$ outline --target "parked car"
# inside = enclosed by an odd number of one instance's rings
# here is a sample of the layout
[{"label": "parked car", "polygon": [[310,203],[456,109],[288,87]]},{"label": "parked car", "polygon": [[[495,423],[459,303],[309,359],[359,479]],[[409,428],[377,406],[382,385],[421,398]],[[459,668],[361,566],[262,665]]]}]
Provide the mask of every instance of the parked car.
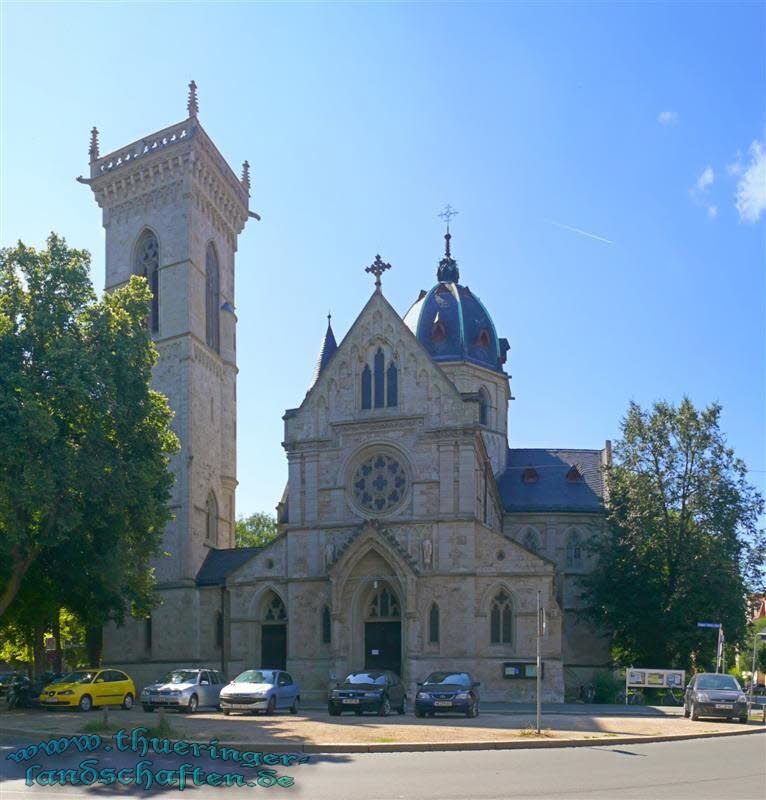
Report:
[{"label": "parked car", "polygon": [[118,705],[127,710],[132,708],[136,692],[132,679],[121,670],[94,668],[77,670],[61,677],[57,682],[48,684],[43,689],[39,699],[42,707],[72,707],[84,712],[89,711],[92,707]]},{"label": "parked car", "polygon": [[201,706],[219,707],[219,696],[225,680],[219,671],[205,668],[182,668],[172,670],[158,681],[143,688],[140,695],[140,701],[144,710],[150,712],[158,708],[172,708],[182,712],[193,713]]},{"label": "parked car", "polygon": [[372,711],[381,716],[387,716],[393,708],[401,715],[406,713],[407,696],[405,688],[400,679],[395,673],[387,670],[368,671],[351,673],[331,691],[328,700],[328,713],[333,716],[339,715],[344,711],[352,711],[359,716],[365,711]]},{"label": "parked car", "polygon": [[747,699],[734,676],[723,674],[700,673],[693,676],[686,689],[684,701],[684,716],[697,720],[701,717],[715,717],[734,718],[745,724],[748,720]]},{"label": "parked car", "polygon": [[286,671],[272,669],[253,669],[242,672],[220,691],[220,706],[224,714],[228,715],[233,711],[237,711],[254,713],[260,710],[270,715],[279,709],[289,709],[292,714],[297,714],[300,697],[300,688]]},{"label": "parked car", "polygon": [[470,674],[465,672],[455,672],[442,671],[431,673],[423,682],[418,684],[419,688],[415,700],[415,717],[432,716],[438,713],[445,713],[456,712],[463,713],[468,717],[475,717],[479,715],[480,696],[478,690],[480,683],[473,680]]}]

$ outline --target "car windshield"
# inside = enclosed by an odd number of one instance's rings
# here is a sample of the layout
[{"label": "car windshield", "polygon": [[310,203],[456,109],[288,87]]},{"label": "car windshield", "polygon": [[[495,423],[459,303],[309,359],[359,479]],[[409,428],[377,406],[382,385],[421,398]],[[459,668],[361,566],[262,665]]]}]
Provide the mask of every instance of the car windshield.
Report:
[{"label": "car windshield", "polygon": [[275,675],[274,671],[268,670],[249,670],[242,673],[234,679],[233,683],[242,683],[275,684]]},{"label": "car windshield", "polygon": [[740,691],[739,685],[735,678],[731,676],[718,674],[720,675],[705,675],[698,678],[696,684],[696,689],[709,690],[721,690]]},{"label": "car windshield", "polygon": [[470,684],[470,680],[467,674],[463,673],[435,672],[429,675],[424,682],[427,684],[454,685],[466,686]]},{"label": "car windshield", "polygon": [[92,683],[97,673],[94,671],[78,671],[69,673],[62,676],[59,682],[64,683],[81,683],[83,684]]},{"label": "car windshield", "polygon": [[385,673],[377,672],[363,672],[359,673],[352,673],[346,678],[345,683],[350,684],[385,685],[386,681]]},{"label": "car windshield", "polygon": [[191,683],[196,683],[198,674],[198,670],[174,670],[165,675],[161,682],[174,684]]}]

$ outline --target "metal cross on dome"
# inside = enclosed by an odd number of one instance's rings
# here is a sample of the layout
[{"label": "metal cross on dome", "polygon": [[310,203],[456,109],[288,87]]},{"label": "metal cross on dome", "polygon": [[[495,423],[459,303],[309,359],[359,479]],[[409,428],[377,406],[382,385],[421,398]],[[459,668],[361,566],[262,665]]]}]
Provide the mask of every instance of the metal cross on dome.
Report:
[{"label": "metal cross on dome", "polygon": [[460,212],[455,210],[450,204],[446,204],[442,212],[437,215],[446,221],[447,227],[449,231],[450,220]]},{"label": "metal cross on dome", "polygon": [[376,289],[381,287],[381,281],[380,277],[385,270],[391,269],[391,264],[384,262],[378,254],[372,264],[365,268],[365,272],[373,274],[376,278],[375,285]]}]

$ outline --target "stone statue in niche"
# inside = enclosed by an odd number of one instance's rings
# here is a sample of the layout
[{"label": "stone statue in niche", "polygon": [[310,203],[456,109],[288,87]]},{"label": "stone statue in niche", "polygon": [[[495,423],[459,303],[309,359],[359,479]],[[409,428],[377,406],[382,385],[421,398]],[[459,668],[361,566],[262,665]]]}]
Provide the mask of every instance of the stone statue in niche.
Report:
[{"label": "stone statue in niche", "polygon": [[328,569],[334,561],[335,557],[335,547],[334,543],[332,539],[328,539],[325,544],[324,550],[325,558],[325,565]]},{"label": "stone statue in niche", "polygon": [[433,553],[433,547],[431,539],[427,537],[423,539],[422,545],[422,549],[423,563],[425,567],[431,566],[431,564]]}]

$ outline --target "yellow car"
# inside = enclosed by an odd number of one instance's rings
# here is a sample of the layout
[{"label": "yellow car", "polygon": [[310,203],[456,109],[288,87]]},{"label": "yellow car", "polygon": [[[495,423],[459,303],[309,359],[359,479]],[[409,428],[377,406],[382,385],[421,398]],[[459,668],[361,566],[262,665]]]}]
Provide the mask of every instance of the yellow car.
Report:
[{"label": "yellow car", "polygon": [[131,678],[123,672],[115,669],[81,669],[65,675],[56,682],[45,687],[39,697],[41,707],[75,707],[84,713],[96,706],[107,706],[118,705],[125,709],[132,708],[136,693],[134,684]]}]

